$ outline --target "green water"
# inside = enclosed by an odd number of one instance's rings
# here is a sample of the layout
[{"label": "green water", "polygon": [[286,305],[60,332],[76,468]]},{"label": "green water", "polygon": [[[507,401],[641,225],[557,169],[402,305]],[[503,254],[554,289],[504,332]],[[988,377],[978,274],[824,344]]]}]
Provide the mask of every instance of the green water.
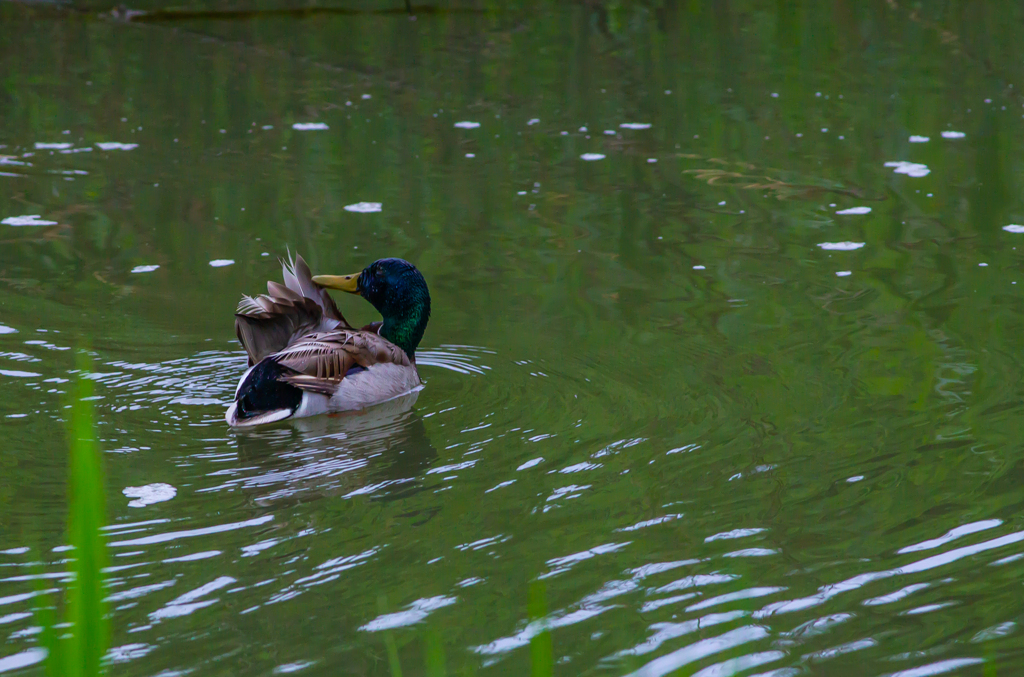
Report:
[{"label": "green water", "polygon": [[[1004,227],[1024,223],[1024,67],[1020,4],[948,2],[596,2],[467,2],[409,18],[385,2],[352,3],[350,13],[274,14],[125,23],[53,5],[0,4],[0,218],[34,215],[54,225],[0,226],[0,672],[42,673],[34,608],[59,596],[34,597],[41,558],[49,590],[66,588],[67,446],[63,428],[79,345],[94,352],[96,413],[107,481],[111,674],[122,675],[402,675],[870,676],[1015,675],[1024,663],[1023,441],[1024,234]],[[287,250],[302,253],[316,273],[347,274],[384,255],[413,260],[429,282],[434,310],[418,359],[426,387],[414,398],[358,416],[312,419],[243,435],[227,429],[222,416],[246,363],[231,322],[240,294],[260,292]],[[378,319],[362,299],[338,298],[353,323]],[[151,503],[124,490],[155,485],[165,500]],[[379,213],[345,210],[359,202],[381,203]]]}]

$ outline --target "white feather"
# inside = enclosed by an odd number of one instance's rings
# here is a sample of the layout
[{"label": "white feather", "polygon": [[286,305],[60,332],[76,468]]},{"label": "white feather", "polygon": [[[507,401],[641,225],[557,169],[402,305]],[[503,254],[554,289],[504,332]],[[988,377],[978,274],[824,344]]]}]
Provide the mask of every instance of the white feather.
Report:
[{"label": "white feather", "polygon": [[301,285],[294,273],[294,261],[289,248],[287,260],[281,260],[283,275],[283,279],[286,287],[293,291],[302,295]]},{"label": "white feather", "polygon": [[237,403],[233,403],[228,409],[226,413],[225,418],[229,426],[240,428],[263,425],[283,420],[291,417],[293,413],[291,409],[283,409],[273,410],[261,413],[251,418],[240,420],[236,416],[237,407]]},{"label": "white feather", "polygon": [[311,278],[307,275],[300,276],[296,271],[296,261],[304,261],[301,257],[293,258],[289,250],[287,260],[282,260],[283,277],[286,287],[302,296],[312,299],[323,308],[323,303],[319,293],[319,288],[313,283]]},{"label": "white feather", "polygon": [[331,399],[325,395],[317,393],[303,392],[301,403],[294,413],[292,418],[300,418],[319,415],[331,411]]}]

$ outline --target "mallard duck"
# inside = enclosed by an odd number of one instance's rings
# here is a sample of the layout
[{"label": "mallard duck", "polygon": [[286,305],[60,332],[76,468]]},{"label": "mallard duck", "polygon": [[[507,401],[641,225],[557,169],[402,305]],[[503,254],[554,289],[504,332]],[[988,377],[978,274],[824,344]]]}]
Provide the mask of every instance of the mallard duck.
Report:
[{"label": "mallard duck", "polygon": [[[249,368],[238,382],[234,401],[225,414],[230,426],[246,427],[332,412],[358,410],[396,398],[421,386],[414,355],[430,316],[430,297],[423,275],[410,263],[398,258],[379,259],[357,274],[340,276],[324,275],[314,276],[301,256],[282,262],[284,285],[269,280],[267,295],[244,296],[237,307],[235,324],[237,336],[248,355]],[[362,296],[376,308],[384,320],[355,330],[340,313],[327,289],[336,289]]]}]

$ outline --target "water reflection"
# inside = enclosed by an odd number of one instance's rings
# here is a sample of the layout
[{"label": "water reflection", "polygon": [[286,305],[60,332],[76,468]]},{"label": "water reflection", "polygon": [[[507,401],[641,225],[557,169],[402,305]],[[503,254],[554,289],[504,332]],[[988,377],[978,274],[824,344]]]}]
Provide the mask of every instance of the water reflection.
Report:
[{"label": "water reflection", "polygon": [[428,438],[423,419],[412,409],[420,393],[416,391],[364,411],[299,419],[277,429],[262,429],[236,434],[239,461],[247,471],[220,485],[208,487],[202,491],[240,490],[258,505],[277,505],[310,500],[317,496],[338,496],[371,495],[377,500],[393,500],[410,496],[424,488],[423,473],[439,456]]},{"label": "water reflection", "polygon": [[[6,84],[0,139],[0,542],[0,671],[27,671],[40,658],[32,609],[51,598],[34,590],[41,560],[47,587],[65,585],[66,452],[61,427],[74,346],[90,345],[109,487],[110,591],[116,670],[127,675],[214,674],[230,663],[249,673],[386,674],[389,636],[406,675],[443,653],[450,673],[529,674],[532,651],[550,633],[554,674],[915,676],[1018,671],[1024,541],[1020,539],[1021,242],[1019,57],[1019,6],[998,0],[959,13],[927,3],[662,2],[502,3],[416,14],[371,0],[349,13],[301,9],[211,20],[202,1],[167,22],[79,21],[57,6],[0,3]],[[404,256],[428,272],[437,305],[418,361],[426,387],[410,402],[351,418],[310,419],[245,435],[225,429],[221,414],[246,363],[226,322],[241,292],[276,276],[275,256],[289,248],[307,253],[314,268],[348,270],[380,256]],[[547,592],[544,610],[529,605],[537,585]],[[356,305],[356,324],[378,318]]]}]

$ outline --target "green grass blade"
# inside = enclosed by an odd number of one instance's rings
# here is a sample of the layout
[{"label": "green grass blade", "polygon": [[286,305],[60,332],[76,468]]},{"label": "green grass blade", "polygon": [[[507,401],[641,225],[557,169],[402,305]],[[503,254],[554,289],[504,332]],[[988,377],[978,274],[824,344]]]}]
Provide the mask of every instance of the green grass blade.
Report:
[{"label": "green grass blade", "polygon": [[440,632],[435,627],[427,631],[425,639],[425,664],[427,677],[446,677],[446,673],[445,657],[442,637]]},{"label": "green grass blade", "polygon": [[[389,629],[384,632],[384,640],[388,658],[391,677],[402,677],[402,672],[398,654],[397,646],[393,634]],[[378,609],[382,615],[387,613],[388,603],[385,595],[378,596]]]},{"label": "green grass blade", "polygon": [[80,370],[75,397],[72,403],[70,428],[69,540],[74,549],[73,580],[69,595],[68,619],[73,625],[73,635],[67,660],[67,672],[70,677],[92,677],[99,674],[108,643],[108,630],[103,601],[103,570],[107,563],[107,553],[101,530],[105,520],[104,478],[100,453],[96,441],[94,414],[91,399],[93,382],[85,376],[89,368],[84,357],[79,360]]},{"label": "green grass blade", "polygon": [[[550,631],[546,628],[530,639],[531,671],[531,677],[553,677],[553,649]],[[535,581],[530,584],[528,592],[528,613],[531,623],[537,623],[546,622],[547,611],[546,596],[546,590],[543,581]]]}]

